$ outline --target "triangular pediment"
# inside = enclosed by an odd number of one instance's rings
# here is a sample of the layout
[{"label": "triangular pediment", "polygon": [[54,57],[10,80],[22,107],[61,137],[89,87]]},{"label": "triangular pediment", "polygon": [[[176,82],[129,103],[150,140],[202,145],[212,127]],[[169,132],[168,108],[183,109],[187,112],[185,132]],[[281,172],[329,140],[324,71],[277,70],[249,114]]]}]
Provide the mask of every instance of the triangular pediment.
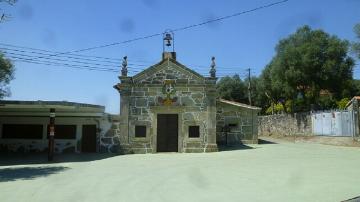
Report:
[{"label": "triangular pediment", "polygon": [[205,77],[185,66],[173,59],[167,58],[156,64],[133,76],[133,83],[156,84],[161,84],[166,79],[171,79],[176,81],[176,83],[183,83],[202,84],[206,81]]}]

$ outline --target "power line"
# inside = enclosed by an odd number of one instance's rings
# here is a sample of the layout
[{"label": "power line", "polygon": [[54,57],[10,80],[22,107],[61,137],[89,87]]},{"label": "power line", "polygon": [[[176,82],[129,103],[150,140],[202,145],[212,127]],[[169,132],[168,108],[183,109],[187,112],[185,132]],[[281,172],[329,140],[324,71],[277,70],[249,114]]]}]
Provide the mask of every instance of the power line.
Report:
[{"label": "power line", "polygon": [[[121,65],[122,59],[113,58],[96,56],[87,55],[71,54],[63,54],[65,55],[60,55],[55,57],[63,57],[77,59],[90,61],[101,62],[102,62]],[[59,53],[61,52],[57,52],[48,50],[33,48],[8,44],[0,43],[0,46],[12,47],[14,48],[8,48],[0,47],[0,50],[12,51],[19,52],[24,52],[28,53],[44,55],[48,56],[53,55],[48,53]],[[133,63],[138,61],[135,60],[130,60]],[[140,66],[144,66],[146,65],[140,64],[135,64]],[[28,51],[30,50],[36,50],[34,51]],[[97,58],[95,59],[89,59],[91,58]]]},{"label": "power line", "polygon": [[[99,66],[112,67],[119,68],[118,65],[111,65],[102,63],[99,61],[100,63],[94,63],[93,61],[97,62],[98,60],[86,59],[81,58],[77,57],[65,56],[57,56],[54,58],[45,59],[41,60],[37,59],[32,61],[44,62],[47,61],[47,62],[51,62],[56,61],[80,64],[91,65]],[[37,54],[44,55],[49,55],[41,52],[27,51],[17,49],[1,48],[0,46],[0,50],[7,50],[2,52],[7,54],[10,58],[11,56],[24,57],[22,61],[31,61],[30,58]],[[220,67],[218,67],[220,72],[226,73],[227,72],[234,72],[234,70],[242,70],[242,68]],[[209,67],[198,65],[191,65],[196,67],[192,68],[193,69],[200,72],[205,72],[206,70],[206,74]],[[127,63],[129,64],[131,69],[136,70],[144,70],[144,68],[138,68],[134,66],[138,66],[149,67],[150,65]],[[64,58],[73,58],[76,60],[62,59]],[[26,54],[21,54],[24,53]]]},{"label": "power line", "polygon": [[[279,1],[272,3],[260,6],[249,10],[243,11],[229,15],[210,20],[203,22],[186,26],[178,28],[172,29],[173,32],[176,32],[186,30],[192,28],[202,26],[211,23],[239,16],[248,13],[267,8],[280,4],[282,4],[290,0],[281,0],[283,1]],[[115,42],[113,43],[96,46],[91,47],[87,48],[70,51],[57,53],[50,56],[49,57],[67,54],[71,53],[75,53],[87,51],[112,46],[129,43],[132,42],[142,40],[159,36],[163,35],[163,32],[159,33],[158,33],[136,38],[131,39],[119,42]],[[42,55],[41,57],[33,58],[35,59],[44,58]]]},{"label": "power line", "polygon": [[[88,68],[92,70],[97,69],[103,71],[103,70],[110,71],[118,72],[118,69],[104,68],[94,67],[89,65],[94,65],[109,66],[111,65],[97,64],[92,63],[77,61],[72,61],[60,59],[51,59],[66,62],[72,62],[86,64],[90,64],[88,65],[77,65],[65,63],[57,63],[48,61],[44,61],[36,60],[41,58],[48,59],[55,56],[67,57],[68,58],[84,60],[84,59],[76,57],[64,56],[62,55],[68,55],[84,57],[89,57],[117,61],[121,61],[121,59],[108,58],[108,57],[89,56],[74,54],[73,53],[79,52],[111,46],[118,45],[140,40],[154,37],[162,35],[164,33],[159,33],[146,36],[123,41],[88,48],[71,51],[63,52],[57,52],[31,48],[18,46],[2,43],[0,43],[1,45],[13,47],[18,47],[41,51],[52,52],[55,54],[47,54],[35,52],[31,52],[29,53],[39,54],[42,56],[35,56],[35,58],[29,58],[13,57],[20,59],[16,61],[27,62],[33,61],[34,64],[45,63],[48,65],[61,65],[75,67]],[[265,5],[252,9],[244,11],[230,15],[210,20],[200,23],[178,28],[171,30],[174,32],[182,31],[188,29],[219,21],[220,21],[258,10],[270,7],[275,5],[284,3],[289,0],[284,0]],[[87,59],[85,60],[100,62],[97,60]],[[33,57],[31,56],[23,54],[22,56],[29,57]],[[146,66],[148,65],[133,64],[139,66]],[[112,63],[109,61],[100,61],[103,62],[107,62]],[[22,51],[20,50],[11,50],[14,51]],[[196,65],[199,69],[201,66]],[[15,53],[9,53],[14,54]]]},{"label": "power line", "polygon": [[286,2],[290,0],[282,0],[284,1],[280,1],[268,4],[261,6],[248,10],[240,12],[225,16],[210,20],[200,23],[187,26],[171,30],[174,32],[181,31],[192,28],[215,22],[220,21],[231,18],[236,17],[240,15],[241,15],[259,10],[277,5],[277,4],[281,4]]},{"label": "power line", "polygon": [[[119,67],[119,65],[113,65],[93,63],[89,63],[88,61],[95,62],[115,64],[121,64],[122,59],[111,58],[105,57],[85,55],[73,54],[68,54],[64,55],[54,56],[56,58],[67,58],[74,59],[87,62],[83,62],[75,61],[73,62],[79,63],[97,65],[116,67]],[[47,50],[20,46],[10,44],[0,43],[0,47],[0,51],[3,50],[2,52],[14,55],[16,54],[12,52],[18,52],[30,54],[30,55],[22,55],[20,56],[34,57],[38,56],[35,54],[41,55],[50,56],[49,52],[56,53],[61,53]],[[135,60],[130,59],[131,63],[127,63],[133,67],[137,66],[142,67],[148,67],[158,62],[154,62]],[[202,72],[202,69],[208,70],[210,68],[209,66],[194,64],[185,65]],[[216,66],[221,71],[245,70],[244,68],[236,67],[230,67]],[[5,48],[1,46],[12,47],[14,48]],[[59,61],[65,61],[62,59],[55,59]],[[134,68],[137,69],[143,70],[143,68]],[[51,60],[53,59],[47,58],[42,58]],[[93,59],[91,58],[101,58],[99,59]],[[30,50],[36,50],[34,51],[28,51]],[[70,61],[66,60],[68,62]]]},{"label": "power line", "polygon": [[[88,60],[79,60],[81,61],[76,60],[72,60],[59,58],[55,58],[43,59],[44,60],[38,59],[34,60],[31,60],[29,59],[35,55],[27,54],[15,53],[7,51],[1,51],[6,54],[6,56],[10,58],[10,59],[15,58],[21,58],[23,62],[28,61],[46,62],[49,63],[56,61],[71,63],[73,64],[80,65],[84,64],[85,65],[90,65],[102,67],[113,67],[113,70],[119,71],[119,66],[115,65],[103,64],[99,63],[87,62],[83,62]],[[134,65],[138,66],[140,65],[136,64],[129,63],[130,67],[129,69],[132,70],[138,69],[137,70],[141,70],[144,68],[139,69],[140,68],[135,68],[131,67]],[[141,65],[146,67],[149,65]]]},{"label": "power line", "polygon": [[[0,43],[1,46],[16,48],[23,49],[39,51],[43,52],[58,53],[62,53],[60,52],[53,51],[42,49],[29,47],[16,45],[5,43]],[[111,60],[113,61],[120,62],[123,60],[119,58],[114,58],[98,56],[88,55],[77,54],[73,54],[69,53],[70,54],[65,54],[67,55],[83,57],[87,57],[101,59]],[[65,55],[64,53],[63,55]]]},{"label": "power line", "polygon": [[[62,63],[66,67],[78,67],[95,69],[96,68],[100,68],[102,72],[105,67],[115,67],[116,69],[112,68],[111,71],[118,72],[118,65],[108,65],[111,64],[117,64],[121,62],[116,62],[104,60],[92,59],[81,57],[91,57],[102,58],[104,57],[82,55],[74,54],[70,54],[58,56],[51,58],[36,59],[30,60],[30,58],[39,55],[51,55],[47,52],[52,52],[45,50],[13,45],[7,44],[4,46],[11,47],[16,47],[14,48],[7,48],[1,47],[2,43],[0,43],[0,51],[4,52],[9,57],[22,62],[33,61],[37,62],[31,64],[44,64],[49,65],[53,64],[59,67]],[[235,70],[241,71],[245,69],[236,67],[218,67],[218,72],[227,75],[227,73],[234,73]],[[186,66],[191,66],[193,70],[197,71],[205,75],[209,68],[208,66],[191,64]],[[130,71],[139,72],[146,68],[139,68],[134,66],[139,66],[148,67],[153,65],[136,64],[134,63],[127,63],[130,65],[129,68]],[[71,58],[69,59],[63,59],[65,58]],[[110,59],[109,57],[104,59]],[[59,62],[55,62],[53,61],[61,61]],[[95,66],[101,66],[99,67],[93,67]],[[69,60],[74,59],[76,60]]]},{"label": "power line", "polygon": [[[77,68],[81,67],[81,69],[88,69],[94,70],[99,69],[100,71],[104,71],[104,70],[113,72],[117,72],[121,71],[117,68],[104,68],[103,65],[95,64],[91,63],[73,64],[75,63],[71,60],[57,59],[56,58],[47,60],[32,60],[34,61],[29,60],[29,56],[24,54],[11,54],[7,56],[12,60],[17,61],[26,62],[34,64],[54,65],[59,66],[64,65],[62,66],[69,67],[77,67]],[[129,71],[134,73],[139,72],[145,70],[143,69],[139,69],[129,66]],[[223,75],[229,75],[235,71],[227,72],[229,71],[227,71],[218,71]],[[207,74],[207,71],[203,70],[193,69],[202,74]],[[52,61],[55,60],[56,62]],[[77,62],[79,61],[74,61]],[[239,75],[242,76],[244,75]]]},{"label": "power line", "polygon": [[[119,73],[119,70],[110,68],[104,68],[86,65],[76,65],[67,63],[59,62],[39,61],[41,60],[35,61],[28,61],[27,58],[13,56],[11,59],[16,62],[21,62],[35,64],[42,65],[61,66],[77,69],[95,71],[99,71],[115,73]],[[217,76],[219,78],[228,77],[226,76],[232,77],[233,75],[222,74]],[[141,72],[141,70],[133,70],[129,69],[130,72],[135,74]],[[245,75],[238,75],[241,77],[245,77]]]},{"label": "power line", "polygon": [[[15,56],[11,56],[13,57],[9,58],[16,62],[22,62],[36,64],[45,65],[62,66],[74,68],[78,69],[91,70],[101,71],[105,71],[117,73],[120,71],[118,69],[110,68],[104,68],[95,66],[83,65],[77,65],[69,63],[60,62],[42,61],[39,60],[35,61],[29,61],[28,58],[19,57]],[[129,71],[134,73],[139,72],[139,71],[129,69]]]},{"label": "power line", "polygon": [[53,63],[43,62],[31,61],[27,61],[20,58],[16,59],[15,59],[12,61],[18,62],[22,62],[36,64],[43,65],[60,66],[65,66],[73,68],[86,70],[97,71],[113,72],[117,72],[113,70],[111,70],[101,69],[93,67],[86,67],[74,65],[61,63]]},{"label": "power line", "polygon": [[[119,66],[114,64],[118,64],[121,62],[116,62],[104,60],[91,59],[78,57],[69,56],[69,55],[73,55],[75,54],[71,54],[67,55],[56,56],[53,58],[46,58],[48,59],[46,60],[51,60],[69,62],[92,65],[97,65],[109,67],[114,67],[119,68]],[[47,53],[42,53],[46,51],[44,50],[35,49],[38,50],[38,51],[30,51],[22,49],[19,47],[17,47],[18,49],[0,47],[0,50],[4,53],[11,55],[26,57],[29,57],[27,58],[30,62],[31,61],[30,57],[35,57],[38,55],[44,55],[48,56],[51,54]],[[242,68],[234,67],[218,67],[219,71],[225,72],[229,71],[233,72],[235,70],[242,70]],[[131,66],[133,66],[132,70],[133,69],[143,70],[145,68],[136,68],[139,67],[148,67],[152,65],[145,64],[131,63],[127,63]],[[209,67],[202,65],[187,65],[198,71],[206,71],[210,68]],[[74,59],[76,60],[72,60],[64,59],[62,58],[67,58]],[[35,61],[39,61],[37,58],[36,60],[32,60]],[[28,49],[33,49],[31,48],[25,48]],[[25,54],[20,54],[20,53],[24,53]],[[78,55],[81,56],[85,56],[83,55]],[[93,56],[89,56],[87,57],[91,57]],[[109,64],[113,64],[113,65],[109,65]],[[1,42],[0,45],[1,47]],[[98,62],[96,63],[93,62]]]},{"label": "power line", "polygon": [[[4,48],[0,47],[0,49],[3,53],[16,54],[12,52],[17,52],[29,54],[42,55],[48,56],[52,54],[47,53],[32,51],[28,51],[24,50],[14,49]],[[111,64],[117,64],[118,67],[120,63],[121,62],[108,61],[104,60],[88,59],[79,57],[75,57],[66,55],[61,55],[63,56],[57,56],[54,58],[67,58],[80,60],[96,62],[101,62]],[[34,55],[33,56],[34,58]]]},{"label": "power line", "polygon": [[[52,60],[64,62],[70,62],[83,64],[88,65],[94,65],[110,67],[117,67],[119,66],[106,64],[92,63],[86,62],[74,60],[61,59],[57,58],[51,58],[47,60]],[[8,55],[10,55],[10,57],[15,56],[28,57],[23,59],[27,60],[32,61],[31,58],[32,56],[30,55],[14,53],[5,51],[3,52],[7,54]],[[38,60],[32,60],[35,61],[40,61]]]}]

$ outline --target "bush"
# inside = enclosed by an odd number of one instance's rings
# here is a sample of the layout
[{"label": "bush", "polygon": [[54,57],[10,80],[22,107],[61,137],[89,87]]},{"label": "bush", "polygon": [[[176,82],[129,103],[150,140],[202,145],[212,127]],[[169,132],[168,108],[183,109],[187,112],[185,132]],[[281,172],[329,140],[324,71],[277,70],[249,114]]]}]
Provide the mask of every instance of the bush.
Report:
[{"label": "bush", "polygon": [[272,108],[274,105],[274,112],[275,114],[279,113],[284,112],[284,107],[281,103],[277,103],[277,104],[272,103],[271,106],[266,109],[265,113],[268,114],[272,114]]},{"label": "bush", "polygon": [[341,99],[341,100],[337,102],[337,108],[341,110],[344,110],[345,109],[347,104],[350,100],[349,98],[345,98]]},{"label": "bush", "polygon": [[337,107],[337,105],[336,100],[329,96],[322,96],[324,97],[320,97],[318,102],[321,110],[325,110],[336,109]]}]

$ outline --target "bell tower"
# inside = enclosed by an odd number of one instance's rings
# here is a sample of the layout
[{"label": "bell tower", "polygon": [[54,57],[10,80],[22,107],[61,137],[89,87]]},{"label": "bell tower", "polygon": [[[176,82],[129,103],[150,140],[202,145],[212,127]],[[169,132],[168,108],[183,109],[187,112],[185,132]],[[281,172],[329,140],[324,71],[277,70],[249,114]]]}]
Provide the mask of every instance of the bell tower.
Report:
[{"label": "bell tower", "polygon": [[174,46],[174,33],[170,30],[168,30],[163,33],[163,50],[162,59],[165,59],[170,58],[176,60],[176,54]]}]

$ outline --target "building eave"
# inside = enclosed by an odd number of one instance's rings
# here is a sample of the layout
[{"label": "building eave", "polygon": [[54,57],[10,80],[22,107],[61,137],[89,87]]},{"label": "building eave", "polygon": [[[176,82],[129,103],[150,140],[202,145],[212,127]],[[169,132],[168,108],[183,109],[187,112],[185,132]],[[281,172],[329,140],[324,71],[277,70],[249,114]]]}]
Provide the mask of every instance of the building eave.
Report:
[{"label": "building eave", "polygon": [[353,100],[358,100],[359,101],[360,100],[360,96],[355,96],[347,103],[345,108],[347,108],[355,101]]},{"label": "building eave", "polygon": [[67,116],[73,115],[76,116],[101,116],[104,114],[105,108],[104,106],[91,104],[79,103],[64,101],[31,101],[9,100],[0,100],[0,109],[1,115],[20,114],[42,114],[49,114],[49,108],[55,108],[57,115],[64,114]]},{"label": "building eave", "polygon": [[231,101],[223,99],[219,99],[219,102],[222,103],[232,105],[238,107],[246,108],[248,109],[260,111],[262,109],[258,107],[245,104],[233,101]]}]

